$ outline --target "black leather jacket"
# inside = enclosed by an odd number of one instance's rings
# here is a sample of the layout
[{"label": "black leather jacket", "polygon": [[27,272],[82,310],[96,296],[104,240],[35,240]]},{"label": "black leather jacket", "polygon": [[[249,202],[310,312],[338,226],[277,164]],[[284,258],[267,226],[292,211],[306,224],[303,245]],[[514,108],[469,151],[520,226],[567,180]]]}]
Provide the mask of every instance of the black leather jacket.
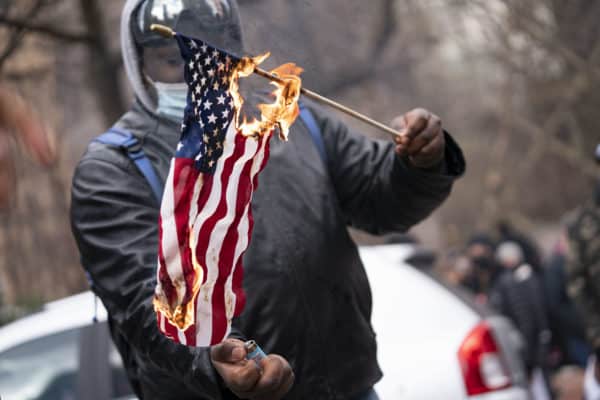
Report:
[{"label": "black leather jacket", "polygon": [[[247,302],[244,313],[234,321],[234,332],[243,337],[255,339],[266,352],[283,355],[291,364],[296,376],[296,383],[286,399],[348,399],[370,387],[382,377],[376,358],[375,335],[371,327],[371,295],[368,281],[356,248],[347,231],[347,224],[374,233],[403,230],[422,220],[448,196],[454,179],[464,172],[464,161],[460,149],[448,135],[444,173],[430,173],[412,168],[394,155],[392,142],[374,141],[349,131],[344,125],[312,109],[321,128],[327,154],[326,166],[307,129],[299,119],[292,128],[289,142],[271,141],[270,159],[260,178],[253,202],[254,232],[244,261]],[[125,154],[101,144],[92,142],[77,168],[73,180],[71,217],[73,231],[79,247],[83,266],[93,279],[93,289],[107,308],[113,337],[140,397],[147,399],[209,399],[232,398],[213,369],[207,348],[189,348],[172,342],[159,332],[151,302],[156,281],[159,206],[145,180]],[[136,104],[117,124],[140,138],[145,151],[164,182],[179,135],[179,126],[155,117]]]}]

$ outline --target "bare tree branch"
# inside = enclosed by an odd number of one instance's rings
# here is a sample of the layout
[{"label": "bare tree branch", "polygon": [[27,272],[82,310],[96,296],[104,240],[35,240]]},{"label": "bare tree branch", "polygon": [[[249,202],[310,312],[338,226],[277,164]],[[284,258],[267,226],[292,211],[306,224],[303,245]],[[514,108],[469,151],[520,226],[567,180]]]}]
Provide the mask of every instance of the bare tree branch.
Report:
[{"label": "bare tree branch", "polygon": [[24,35],[24,32],[21,30],[17,30],[11,34],[8,44],[4,49],[4,50],[0,56],[0,71],[6,61],[14,52],[19,46]]},{"label": "bare tree branch", "polygon": [[587,174],[591,177],[597,177],[598,173],[598,168],[593,162],[589,161],[585,154],[581,154],[580,152],[556,138],[553,137],[549,137],[543,129],[530,121],[527,117],[513,113],[512,123],[518,128],[526,134],[543,138],[543,144],[546,148],[550,152],[577,166],[583,172]]},{"label": "bare tree branch", "polygon": [[[382,57],[396,29],[396,18],[394,10],[394,0],[386,0],[381,9],[380,17],[381,21],[381,27],[378,31],[372,48],[367,59],[364,62],[353,65],[346,71],[341,71],[336,74],[337,78],[330,83],[326,88],[322,89],[324,93],[331,95],[351,87],[362,84],[366,81],[372,80],[377,75],[381,76],[376,69],[378,64],[375,60]],[[385,72],[389,72],[393,68],[388,68]],[[395,65],[394,68],[399,68],[399,65]]]},{"label": "bare tree branch", "polygon": [[98,102],[107,125],[111,124],[125,111],[125,97],[123,90],[119,84],[119,64],[114,62],[115,58],[110,48],[105,25],[104,25],[102,9],[98,0],[80,0],[79,2],[84,23],[88,32],[93,35],[89,45],[88,74],[90,83],[94,89]]},{"label": "bare tree branch", "polygon": [[[545,32],[550,28],[533,15],[522,11],[531,7],[521,7],[523,4],[517,2],[513,4],[519,4],[519,7],[507,5],[508,9],[512,11],[520,22],[518,26],[520,32],[526,35],[538,45],[546,49],[551,53],[555,55],[559,55],[567,62],[582,73],[590,73],[596,77],[600,77],[600,69],[597,65],[588,63],[589,61],[578,54],[567,45],[560,40],[556,40],[555,36]],[[510,1],[504,0],[505,3],[510,3]]]},{"label": "bare tree branch", "polygon": [[[25,33],[25,29],[17,27],[11,35],[8,44],[0,56],[0,71],[5,62],[14,52],[18,48]],[[46,4],[46,0],[36,0],[36,1],[29,10],[26,14],[24,18],[26,20],[33,19]]]},{"label": "bare tree branch", "polygon": [[396,29],[396,25],[395,10],[394,6],[395,2],[394,0],[385,0],[385,2],[381,9],[381,17],[382,23],[377,36],[374,41],[374,45],[371,54],[372,58],[379,57],[384,52],[392,37],[392,36]]},{"label": "bare tree branch", "polygon": [[25,19],[12,18],[4,15],[0,15],[0,24],[21,30],[22,32],[27,31],[44,34],[56,39],[72,42],[89,42],[92,38],[90,34],[83,32],[73,32],[65,31],[46,23],[38,23]]},{"label": "bare tree branch", "polygon": [[404,67],[404,62],[400,60],[399,62],[379,69],[375,68],[371,69],[366,68],[350,71],[345,77],[348,79],[336,81],[323,92],[330,96],[334,96],[339,93],[348,89],[366,84],[372,81],[380,81],[383,79],[387,81],[391,75]]}]

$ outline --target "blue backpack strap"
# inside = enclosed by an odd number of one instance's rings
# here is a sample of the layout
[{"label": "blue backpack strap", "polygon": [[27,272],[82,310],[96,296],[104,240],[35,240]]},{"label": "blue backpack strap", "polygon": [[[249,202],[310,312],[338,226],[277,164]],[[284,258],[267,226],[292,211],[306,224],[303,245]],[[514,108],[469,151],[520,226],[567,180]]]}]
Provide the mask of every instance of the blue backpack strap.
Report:
[{"label": "blue backpack strap", "polygon": [[137,168],[144,177],[150,186],[159,204],[161,203],[163,190],[163,186],[150,161],[145,154],[139,141],[134,135],[127,131],[116,128],[111,128],[110,130],[96,137],[93,141],[120,148],[124,150],[128,156],[135,164]]},{"label": "blue backpack strap", "polygon": [[326,166],[327,164],[327,154],[325,148],[325,146],[321,132],[321,130],[313,114],[303,103],[299,103],[300,111],[300,116],[302,120],[308,129],[320,155],[320,156]]}]

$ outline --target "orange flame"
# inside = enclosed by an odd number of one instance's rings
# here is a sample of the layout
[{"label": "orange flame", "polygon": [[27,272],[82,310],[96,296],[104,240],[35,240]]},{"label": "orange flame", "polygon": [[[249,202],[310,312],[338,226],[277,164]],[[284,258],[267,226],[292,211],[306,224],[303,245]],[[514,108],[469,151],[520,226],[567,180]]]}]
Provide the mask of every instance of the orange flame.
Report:
[{"label": "orange flame", "polygon": [[[260,120],[253,118],[250,122],[241,112],[244,100],[239,91],[239,79],[251,75],[257,66],[263,62],[271,54],[267,53],[253,58],[243,57],[232,72],[229,90],[232,96],[235,108],[234,121],[238,130],[245,136],[256,136],[268,134],[277,126],[279,130],[279,135],[282,140],[287,140],[289,129],[299,114],[298,101],[300,95],[301,81],[298,75],[303,71],[293,63],[284,64],[269,72],[277,77],[280,81],[270,81],[276,88],[271,94],[275,99],[273,103],[257,105],[262,115]],[[197,259],[195,251],[196,245],[193,229],[189,228],[189,243],[194,271],[194,280],[191,297],[185,302],[183,297],[186,291],[183,277],[172,282],[177,292],[177,297],[172,303],[168,300],[163,290],[157,287],[153,301],[155,311],[160,313],[172,324],[181,330],[185,330],[195,323],[194,305],[201,288],[204,272]]]},{"label": "orange flame", "polygon": [[[196,252],[196,242],[193,230],[190,226],[189,231],[189,245],[191,252],[192,263],[194,270],[194,279],[191,298],[185,303],[181,299],[177,298],[177,304],[170,304],[163,291],[160,291],[155,294],[153,301],[154,308],[156,312],[160,312],[172,324],[181,330],[185,330],[195,323],[194,305],[202,283],[204,272],[197,259]],[[182,291],[177,290],[177,293],[183,293],[185,289],[185,283],[183,280],[180,285],[183,285]],[[178,284],[174,281],[174,285],[179,289]]]},{"label": "orange flame", "polygon": [[233,70],[229,89],[233,99],[235,108],[235,118],[236,128],[245,136],[263,135],[272,131],[276,125],[279,129],[279,135],[282,140],[287,140],[289,129],[299,114],[298,103],[302,81],[298,75],[304,70],[292,63],[284,64],[269,72],[279,78],[282,82],[270,81],[276,88],[271,94],[275,99],[273,103],[267,104],[259,104],[258,107],[261,113],[261,120],[254,118],[250,121],[245,116],[240,115],[244,100],[239,91],[239,78],[248,76],[253,73],[256,67],[269,57],[270,52],[256,57],[244,57]]}]

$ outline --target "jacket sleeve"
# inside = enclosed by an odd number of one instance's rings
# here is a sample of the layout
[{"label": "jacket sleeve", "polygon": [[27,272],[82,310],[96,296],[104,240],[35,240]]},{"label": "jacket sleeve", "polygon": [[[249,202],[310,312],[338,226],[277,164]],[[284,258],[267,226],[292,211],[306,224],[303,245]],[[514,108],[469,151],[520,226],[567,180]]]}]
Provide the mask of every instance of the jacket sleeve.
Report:
[{"label": "jacket sleeve", "polygon": [[156,280],[156,272],[158,236],[158,208],[146,182],[134,169],[133,163],[121,161],[115,156],[115,160],[110,159],[86,157],[78,166],[73,180],[71,214],[72,229],[80,250],[82,264],[91,277],[95,293],[100,297],[115,325],[135,351],[143,355],[150,361],[152,369],[157,369],[194,393],[201,393],[203,398],[217,399],[221,397],[217,375],[212,366],[208,348],[193,348],[180,345],[163,336],[158,329],[152,301]]},{"label": "jacket sleeve", "polygon": [[320,126],[327,155],[328,169],[340,203],[348,223],[353,226],[375,234],[379,234],[394,231],[404,231],[425,218],[447,198],[455,179],[464,173],[465,163],[461,150],[447,132],[444,164],[438,171],[430,172],[413,167],[395,154],[392,141],[373,140],[349,130],[345,125],[327,116],[315,109],[311,108]]}]

